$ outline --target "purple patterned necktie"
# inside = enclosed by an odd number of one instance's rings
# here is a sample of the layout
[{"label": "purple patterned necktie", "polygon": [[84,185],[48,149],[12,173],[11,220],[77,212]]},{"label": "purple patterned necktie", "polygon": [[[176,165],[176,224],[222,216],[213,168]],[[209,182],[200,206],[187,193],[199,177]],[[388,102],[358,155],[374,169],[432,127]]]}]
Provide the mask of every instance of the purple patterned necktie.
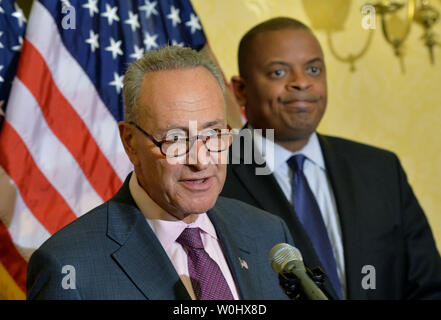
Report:
[{"label": "purple patterned necktie", "polygon": [[187,249],[188,259],[188,265],[189,273],[194,293],[198,300],[235,300],[226,281],[218,265],[208,254],[204,249],[200,233],[199,228],[186,228],[176,240],[180,244]]}]

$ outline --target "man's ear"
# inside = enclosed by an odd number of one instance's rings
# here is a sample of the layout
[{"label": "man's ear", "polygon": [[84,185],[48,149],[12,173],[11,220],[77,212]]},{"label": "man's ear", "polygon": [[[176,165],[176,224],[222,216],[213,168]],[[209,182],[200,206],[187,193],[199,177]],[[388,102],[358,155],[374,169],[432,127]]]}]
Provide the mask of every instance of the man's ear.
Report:
[{"label": "man's ear", "polygon": [[119,131],[121,140],[123,144],[126,153],[133,164],[134,166],[138,165],[138,160],[137,149],[136,138],[134,134],[134,127],[128,123],[124,121],[120,121],[118,124]]},{"label": "man's ear", "polygon": [[231,81],[236,99],[241,107],[245,107],[247,102],[246,95],[245,80],[240,76],[232,76]]}]

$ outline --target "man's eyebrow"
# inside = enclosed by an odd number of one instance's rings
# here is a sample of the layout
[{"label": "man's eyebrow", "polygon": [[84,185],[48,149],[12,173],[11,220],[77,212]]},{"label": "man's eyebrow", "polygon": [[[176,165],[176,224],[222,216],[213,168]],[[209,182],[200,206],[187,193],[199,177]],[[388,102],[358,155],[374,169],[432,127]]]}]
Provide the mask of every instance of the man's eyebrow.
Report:
[{"label": "man's eyebrow", "polygon": [[209,123],[204,124],[202,128],[200,129],[205,129],[211,127],[213,127],[219,125],[223,125],[225,124],[225,120],[223,119],[216,119],[216,120],[208,122]]},{"label": "man's eyebrow", "polygon": [[290,66],[288,65],[290,64],[284,61],[280,61],[274,60],[276,61],[272,61],[267,64],[267,66],[280,65]]},{"label": "man's eyebrow", "polygon": [[[189,132],[189,126],[174,125],[170,125],[165,128],[166,129],[161,129],[156,132],[155,135],[163,135],[172,130],[181,130],[187,133]],[[217,120],[210,121],[204,124],[200,129],[204,129],[212,127],[219,125],[224,125],[226,120],[222,119],[215,119]]]},{"label": "man's eyebrow", "polygon": [[323,62],[323,59],[321,57],[317,57],[312,59],[311,59],[306,62],[306,64],[311,64],[317,62]]},{"label": "man's eyebrow", "polygon": [[[284,61],[275,60],[268,63],[267,66],[280,65],[289,66],[290,64],[288,62]],[[320,57],[316,57],[309,60],[305,63],[306,65],[311,64],[317,62],[323,62],[323,59]]]}]

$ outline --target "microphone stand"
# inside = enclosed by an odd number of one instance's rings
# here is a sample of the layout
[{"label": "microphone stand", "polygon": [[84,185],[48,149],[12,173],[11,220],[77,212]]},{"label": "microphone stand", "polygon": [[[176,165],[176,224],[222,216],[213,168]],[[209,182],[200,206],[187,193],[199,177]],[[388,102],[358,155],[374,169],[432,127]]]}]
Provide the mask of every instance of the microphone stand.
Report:
[{"label": "microphone stand", "polygon": [[[304,294],[301,289],[300,280],[298,277],[291,273],[280,273],[279,276],[279,283],[282,288],[287,296],[292,300],[308,300]],[[320,289],[329,299],[334,300],[324,287],[324,282],[326,275],[321,267],[313,268],[312,270],[306,267],[305,268],[308,275]]]}]

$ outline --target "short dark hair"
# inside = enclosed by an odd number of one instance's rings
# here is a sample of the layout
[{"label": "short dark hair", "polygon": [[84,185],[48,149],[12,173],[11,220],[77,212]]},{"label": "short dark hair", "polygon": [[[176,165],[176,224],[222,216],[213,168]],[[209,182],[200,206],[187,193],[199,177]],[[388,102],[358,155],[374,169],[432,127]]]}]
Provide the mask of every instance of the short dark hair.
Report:
[{"label": "short dark hair", "polygon": [[255,26],[248,31],[242,38],[239,44],[238,55],[238,61],[239,73],[242,77],[245,73],[245,63],[249,56],[250,52],[251,45],[254,39],[258,34],[269,31],[274,31],[288,29],[295,29],[293,30],[302,29],[312,31],[308,26],[296,19],[287,17],[277,17],[265,21]]}]

